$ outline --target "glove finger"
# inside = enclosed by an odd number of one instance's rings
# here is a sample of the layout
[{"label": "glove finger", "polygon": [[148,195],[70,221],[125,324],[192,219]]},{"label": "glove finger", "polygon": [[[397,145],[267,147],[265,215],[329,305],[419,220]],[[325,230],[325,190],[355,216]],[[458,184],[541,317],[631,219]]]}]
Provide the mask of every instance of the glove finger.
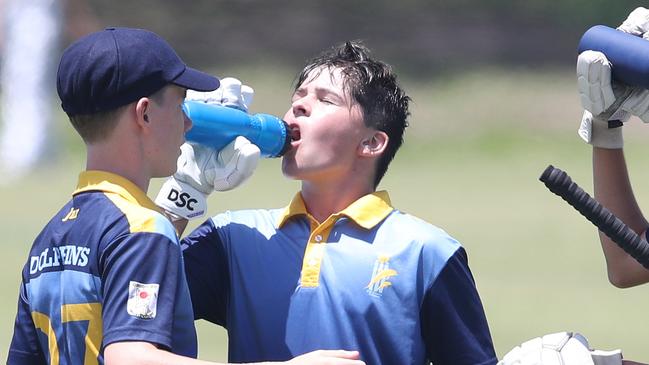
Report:
[{"label": "glove finger", "polygon": [[577,61],[577,71],[578,87],[582,104],[585,109],[590,111],[597,116],[615,102],[615,98],[611,84],[611,67],[610,63],[603,53],[594,51],[585,51],[580,54]]},{"label": "glove finger", "polygon": [[196,166],[195,162],[196,160],[194,150],[194,145],[188,143],[184,143],[180,148],[181,149],[181,153],[177,161],[177,169],[174,175],[175,176],[184,181],[195,180],[193,177],[196,170]]},{"label": "glove finger", "polygon": [[625,101],[621,109],[628,111],[632,114],[637,116],[645,123],[649,122],[649,91],[642,89],[634,89],[630,96]]},{"label": "glove finger", "polygon": [[637,36],[641,36],[649,30],[649,10],[643,7],[638,7],[631,12],[627,18],[617,29],[627,33],[632,34]]},{"label": "glove finger", "polygon": [[227,183],[230,189],[234,188],[240,185],[248,179],[252,175],[258,164],[260,153],[259,148],[253,144],[246,144],[240,149],[235,168],[227,178]]},{"label": "glove finger", "polygon": [[222,91],[222,95],[220,103],[223,105],[240,109],[243,109],[242,98],[242,83],[237,78],[227,77],[223,79],[222,78],[220,88]]},{"label": "glove finger", "polygon": [[565,344],[561,349],[561,353],[562,357],[564,363],[569,364],[592,364],[592,359],[589,348],[587,342],[585,345],[579,338],[571,337]]},{"label": "glove finger", "polygon": [[591,113],[586,109],[583,114],[579,129],[578,130],[578,134],[582,140],[587,143],[591,143],[592,137],[592,121],[593,117]]},{"label": "glove finger", "polygon": [[205,168],[205,162],[209,160],[212,149],[196,144],[185,143],[181,147],[181,153],[177,163],[177,170],[173,176],[177,180],[190,185],[193,188],[205,194],[209,194],[212,190],[208,182],[205,178],[203,172]]},{"label": "glove finger", "polygon": [[245,111],[248,111],[251,104],[252,104],[254,95],[254,89],[251,87],[247,85],[242,85],[241,87],[241,91],[242,105]]},{"label": "glove finger", "polygon": [[242,136],[238,136],[232,141],[227,145],[220,150],[217,157],[219,165],[225,168],[232,164],[235,160],[235,156],[238,150],[243,145],[252,143],[248,139]]},{"label": "glove finger", "polygon": [[197,101],[211,104],[214,103],[220,103],[222,98],[222,88],[217,89],[212,91],[206,92],[201,92],[192,90],[188,90],[186,95],[185,100],[192,101]]},{"label": "glove finger", "polygon": [[615,102],[615,97],[611,81],[611,64],[603,53],[599,52],[594,52],[587,55],[590,59],[588,64],[589,66],[589,81],[591,84],[593,89],[592,100],[594,104],[593,106],[595,110],[591,110],[594,114],[598,114],[605,110]]},{"label": "glove finger", "polygon": [[191,145],[187,143],[183,143],[180,148],[181,152],[181,154],[178,159],[177,162],[177,169],[180,170],[185,166],[193,159],[193,149]]},{"label": "glove finger", "polygon": [[233,189],[239,185],[250,176],[256,167],[260,156],[260,152],[259,148],[244,137],[240,136],[223,148],[218,154],[218,159],[219,163],[222,167],[218,173],[214,177],[214,189],[222,191]]}]

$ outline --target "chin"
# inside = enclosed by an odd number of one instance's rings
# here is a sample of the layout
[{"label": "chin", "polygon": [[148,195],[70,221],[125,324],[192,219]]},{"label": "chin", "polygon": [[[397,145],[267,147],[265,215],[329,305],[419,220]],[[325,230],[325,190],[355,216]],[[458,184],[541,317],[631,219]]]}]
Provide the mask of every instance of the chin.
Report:
[{"label": "chin", "polygon": [[284,156],[282,160],[282,172],[284,176],[290,178],[294,178],[295,174],[296,169],[297,170],[296,166],[295,161]]},{"label": "chin", "polygon": [[283,165],[282,168],[282,172],[284,176],[285,177],[294,180],[304,180],[306,176],[305,177],[304,171],[301,171],[298,167],[294,165],[288,166]]},{"label": "chin", "polygon": [[175,164],[172,165],[174,166],[167,166],[158,173],[156,177],[168,177],[176,173],[177,169],[177,165]]}]

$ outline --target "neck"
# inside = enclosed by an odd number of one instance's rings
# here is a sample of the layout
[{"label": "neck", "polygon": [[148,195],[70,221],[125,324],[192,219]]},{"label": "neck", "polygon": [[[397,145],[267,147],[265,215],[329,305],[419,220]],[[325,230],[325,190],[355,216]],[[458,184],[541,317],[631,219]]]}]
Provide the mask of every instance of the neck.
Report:
[{"label": "neck", "polygon": [[323,222],[330,216],[343,210],[355,201],[362,197],[375,191],[371,184],[367,184],[355,183],[347,181],[341,184],[324,183],[318,184],[313,182],[303,181],[302,184],[301,194],[308,212],[319,222]]},{"label": "neck", "polygon": [[87,157],[86,170],[101,170],[119,175],[127,179],[140,188],[143,192],[147,192],[151,176],[149,176],[140,156],[142,156],[138,144],[116,143],[103,142],[101,143],[95,143],[91,145],[87,145]]}]

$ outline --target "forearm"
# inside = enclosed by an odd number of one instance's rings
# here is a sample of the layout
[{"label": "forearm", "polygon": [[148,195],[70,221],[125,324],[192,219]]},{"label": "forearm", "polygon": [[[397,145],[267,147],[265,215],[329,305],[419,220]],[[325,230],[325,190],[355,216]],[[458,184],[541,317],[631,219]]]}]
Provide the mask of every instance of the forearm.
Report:
[{"label": "forearm", "polygon": [[[205,361],[177,355],[170,352],[158,349],[153,344],[145,342],[120,342],[108,345],[104,352],[104,363],[107,365],[167,365],[171,364],[178,365],[227,365],[227,364]],[[356,351],[332,350],[318,350],[304,354],[286,362],[267,362],[253,363],[256,365],[277,365],[281,364],[304,365],[366,365],[363,361],[359,360],[359,353]]]},{"label": "forearm", "polygon": [[[642,213],[634,196],[627,169],[622,149],[613,149],[593,148],[593,166],[594,194],[596,199],[625,223],[638,234],[643,234],[649,225]],[[649,272],[634,259],[621,249],[604,234],[599,232],[600,239],[606,260],[609,278],[612,283],[619,287],[629,287],[644,283],[649,281]]]},{"label": "forearm", "polygon": [[166,351],[156,348],[153,344],[145,342],[119,342],[108,345],[104,351],[105,363],[107,365],[166,365],[170,364],[181,365],[207,365],[215,363],[185,357]]},{"label": "forearm", "polygon": [[[200,360],[178,355],[167,351],[156,348],[153,344],[145,342],[121,342],[110,344],[105,350],[105,365],[167,365],[171,364],[178,365],[225,365],[225,364]],[[257,363],[257,365],[270,365],[275,363]]]},{"label": "forearm", "polygon": [[188,220],[184,218],[179,218],[181,219],[172,220],[172,223],[180,239],[181,238],[187,226],[189,221]]}]

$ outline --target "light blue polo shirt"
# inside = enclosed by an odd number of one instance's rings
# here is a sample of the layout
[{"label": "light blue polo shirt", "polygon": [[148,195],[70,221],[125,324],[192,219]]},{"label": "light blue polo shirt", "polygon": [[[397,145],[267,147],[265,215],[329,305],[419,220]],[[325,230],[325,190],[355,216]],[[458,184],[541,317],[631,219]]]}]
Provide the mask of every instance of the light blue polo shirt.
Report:
[{"label": "light blue polo shirt", "polygon": [[268,360],[285,360],[316,349],[339,349],[358,350],[366,364],[425,364],[432,361],[437,365],[462,365],[493,364],[497,362],[483,309],[467,264],[465,252],[457,242],[443,231],[417,218],[394,209],[386,192],[377,192],[365,196],[320,224],[309,214],[299,193],[285,209],[233,211],[217,215],[203,224],[182,241],[186,272],[196,316],[224,326],[229,334],[229,359],[232,363]]}]

